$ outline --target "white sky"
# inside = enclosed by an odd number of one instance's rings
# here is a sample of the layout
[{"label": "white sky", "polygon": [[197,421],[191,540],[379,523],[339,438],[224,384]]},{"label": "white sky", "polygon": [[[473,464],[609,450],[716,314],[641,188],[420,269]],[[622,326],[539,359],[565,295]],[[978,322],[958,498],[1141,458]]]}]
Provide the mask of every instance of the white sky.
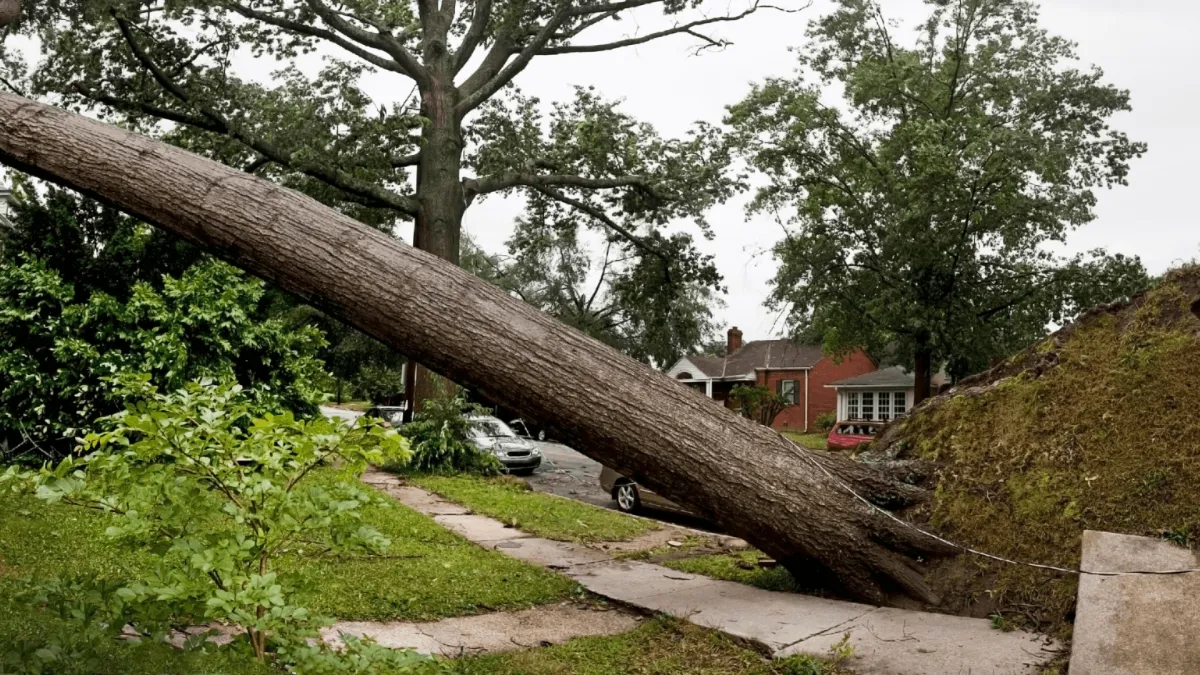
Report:
[{"label": "white sky", "polygon": [[[1129,186],[1098,193],[1097,220],[1073,233],[1068,242],[1072,252],[1099,247],[1140,257],[1153,274],[1200,254],[1200,229],[1193,214],[1194,166],[1200,155],[1200,82],[1195,70],[1200,61],[1200,41],[1193,35],[1200,24],[1200,4],[1186,0],[1049,0],[1043,3],[1042,23],[1050,32],[1077,41],[1082,63],[1102,66],[1110,83],[1131,90],[1133,112],[1116,117],[1113,125],[1150,146],[1148,154],[1133,164]],[[795,59],[787,47],[803,45],[807,23],[830,8],[827,0],[817,0],[811,8],[795,14],[763,12],[714,32],[735,43],[724,52],[691,56],[689,37],[674,38],[638,48],[601,54],[538,58],[516,81],[524,91],[548,101],[568,99],[572,85],[595,85],[606,97],[624,97],[624,111],[655,125],[665,137],[684,133],[694,120],[721,121],[725,106],[743,97],[752,81],[793,72]],[[699,245],[714,256],[729,289],[725,307],[717,313],[720,326],[738,325],[750,340],[778,334],[783,325],[762,306],[775,266],[768,249],[780,238],[780,226],[767,217],[746,218],[743,197],[714,209],[709,216],[716,237]],[[488,200],[467,211],[466,229],[487,250],[501,252],[520,203]],[[910,25],[927,14],[920,0],[882,0],[886,14]],[[636,28],[628,21],[621,30],[632,33]]]}]

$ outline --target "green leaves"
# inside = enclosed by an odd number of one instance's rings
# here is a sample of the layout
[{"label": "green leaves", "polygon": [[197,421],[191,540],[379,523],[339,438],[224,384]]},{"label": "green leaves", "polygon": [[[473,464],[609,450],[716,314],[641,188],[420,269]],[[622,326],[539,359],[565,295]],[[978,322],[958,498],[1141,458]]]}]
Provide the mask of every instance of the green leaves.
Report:
[{"label": "green leaves", "polygon": [[[1070,259],[1052,254],[1048,246],[1093,218],[1094,188],[1123,184],[1131,161],[1146,149],[1107,125],[1112,115],[1129,108],[1128,93],[1102,83],[1100,70],[1075,68],[1074,45],[1037,27],[1037,6],[1025,0],[959,0],[929,3],[929,18],[912,44],[902,44],[875,0],[841,0],[833,12],[809,25],[812,42],[802,53],[796,78],[766,80],[729,111],[732,141],[768,180],[752,201],[752,210],[790,213],[792,228],[774,250],[781,264],[771,297],[772,307],[787,311],[792,331],[836,351],[861,345],[911,365],[917,351],[949,364],[952,376],[969,374],[1044,334],[1047,324],[1085,308],[1072,290],[1086,278],[1122,279],[1102,286],[1110,299],[1138,289],[1145,278],[1139,260],[1112,260],[1124,272],[1110,275],[1104,252]],[[835,108],[822,97],[836,83],[844,98]]]},{"label": "green leaves", "polygon": [[44,202],[31,190],[21,190],[29,199],[17,208],[16,227],[7,234],[0,263],[0,432],[17,442],[26,437],[52,451],[54,439],[74,436],[97,418],[120,409],[107,379],[140,371],[164,388],[175,389],[194,378],[237,379],[252,387],[257,412],[291,410],[304,414],[315,414],[324,372],[316,354],[325,342],[317,329],[265,318],[264,284],[223,263],[203,259],[189,247],[181,249],[144,225],[65,192],[52,189]]},{"label": "green leaves", "polygon": [[[259,657],[263,655],[267,636],[284,641],[306,637],[320,620],[291,603],[290,579],[271,568],[277,556],[299,544],[316,552],[381,554],[391,542],[361,520],[361,509],[374,500],[353,478],[370,463],[401,465],[409,459],[408,441],[397,433],[362,420],[352,427],[339,419],[298,420],[291,412],[252,418],[253,396],[238,386],[199,382],[169,394],[161,394],[144,378],[129,378],[124,385],[129,402],[125,410],[102,421],[103,430],[86,435],[79,455],[33,472],[7,471],[0,480],[37,494],[40,499],[107,511],[117,516],[105,536],[161,551],[162,563],[147,576],[110,589],[101,582],[55,582],[40,587],[35,601],[55,607],[67,618],[119,630],[127,624],[144,635],[159,635],[170,625],[200,625],[214,620],[244,628]],[[305,481],[313,470],[337,464],[348,480],[330,484]]]}]

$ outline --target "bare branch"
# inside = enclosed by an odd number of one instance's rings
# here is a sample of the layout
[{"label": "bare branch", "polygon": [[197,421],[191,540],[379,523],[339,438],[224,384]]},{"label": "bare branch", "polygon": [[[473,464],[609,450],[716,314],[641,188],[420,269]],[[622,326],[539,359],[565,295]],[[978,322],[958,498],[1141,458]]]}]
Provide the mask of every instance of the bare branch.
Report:
[{"label": "bare branch", "polygon": [[[213,108],[195,101],[189,91],[182,85],[171,79],[149,56],[138,43],[134,36],[129,21],[113,13],[122,35],[137,60],[167,92],[180,101],[195,108],[208,122],[196,126],[205,130],[226,135],[246,145],[272,161],[315,178],[344,192],[358,202],[368,206],[391,208],[414,217],[420,207],[414,198],[396,194],[376,186],[362,183],[347,176],[342,172],[321,164],[298,165],[293,162],[291,153],[244,131],[240,124],[232,123]],[[175,121],[189,123],[180,114]]]}]

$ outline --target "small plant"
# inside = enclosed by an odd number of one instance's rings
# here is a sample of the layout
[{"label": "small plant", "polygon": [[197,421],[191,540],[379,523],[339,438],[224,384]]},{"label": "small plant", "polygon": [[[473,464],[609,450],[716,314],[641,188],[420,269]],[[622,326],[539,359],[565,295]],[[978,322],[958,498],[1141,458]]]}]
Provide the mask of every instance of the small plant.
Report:
[{"label": "small plant", "polygon": [[826,412],[816,416],[814,423],[816,429],[822,433],[827,433],[832,430],[832,429],[836,423],[836,415],[832,412]]},{"label": "small plant", "polygon": [[1016,629],[1016,625],[999,613],[996,613],[989,616],[990,624],[992,628],[1004,632],[1011,632]]},{"label": "small plant", "polygon": [[829,659],[824,659],[802,654],[792,656],[780,662],[778,670],[783,675],[835,675],[842,672],[841,666],[854,656],[854,647],[850,642],[850,633],[846,632],[841,639],[829,649]]},{"label": "small plant", "polygon": [[[274,569],[277,558],[291,547],[303,545],[306,551],[373,555],[383,553],[391,542],[360,519],[361,508],[376,499],[355,481],[305,480],[337,461],[347,477],[355,476],[369,463],[401,463],[408,456],[407,441],[396,432],[362,421],[356,427],[331,419],[298,420],[290,413],[251,418],[251,400],[237,385],[192,384],[173,394],[160,394],[145,377],[124,380],[123,387],[132,403],[122,412],[99,421],[108,430],[86,436],[80,454],[31,472],[10,468],[0,480],[34,492],[42,500],[104,511],[116,516],[105,535],[132,546],[146,546],[161,556],[161,562],[145,577],[121,583],[101,580],[51,580],[28,591],[29,605],[47,608],[65,619],[112,636],[131,629],[143,639],[161,640],[174,628],[215,622],[240,627],[254,656],[263,660],[272,648],[276,660],[301,672],[328,672],[340,658],[323,645],[311,646],[307,642],[324,621],[293,603],[288,578]],[[401,665],[412,655],[374,650],[369,643],[358,643],[347,654],[367,655]],[[42,656],[53,656],[55,645],[47,644]]]},{"label": "small plant", "polygon": [[1186,525],[1176,528],[1162,531],[1160,535],[1162,539],[1169,541],[1179,546],[1186,548],[1190,546],[1190,528]]},{"label": "small plant", "polygon": [[411,442],[412,456],[407,466],[413,470],[426,473],[448,473],[461,472],[489,475],[499,474],[500,469],[499,462],[492,454],[482,451],[470,441],[476,427],[470,418],[474,415],[487,415],[490,411],[477,404],[469,403],[461,392],[451,397],[435,397],[425,401],[423,410],[415,415],[413,422],[403,427],[401,432]]}]

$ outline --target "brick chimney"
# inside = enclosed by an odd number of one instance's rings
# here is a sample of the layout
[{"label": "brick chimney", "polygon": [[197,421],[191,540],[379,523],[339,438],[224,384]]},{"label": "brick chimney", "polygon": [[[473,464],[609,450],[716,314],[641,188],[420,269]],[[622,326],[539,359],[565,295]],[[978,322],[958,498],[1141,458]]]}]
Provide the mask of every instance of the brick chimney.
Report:
[{"label": "brick chimney", "polygon": [[727,336],[727,355],[732,355],[742,347],[743,343],[742,339],[743,333],[736,326],[729,329]]}]

